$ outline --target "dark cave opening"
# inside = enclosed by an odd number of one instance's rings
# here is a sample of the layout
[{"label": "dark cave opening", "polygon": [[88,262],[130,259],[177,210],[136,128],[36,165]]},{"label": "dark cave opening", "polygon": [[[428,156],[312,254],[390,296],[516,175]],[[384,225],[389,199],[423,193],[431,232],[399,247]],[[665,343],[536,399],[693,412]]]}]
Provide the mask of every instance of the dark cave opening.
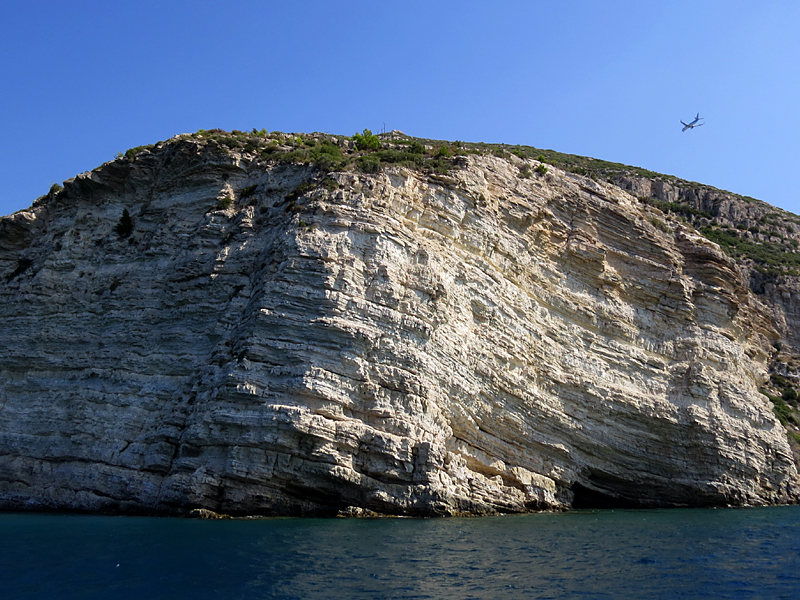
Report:
[{"label": "dark cave opening", "polygon": [[652,502],[622,498],[591,489],[579,483],[576,483],[570,488],[574,495],[572,506],[575,509],[585,509],[600,508],[605,509],[622,508],[626,509],[635,508],[652,508],[659,505]]}]

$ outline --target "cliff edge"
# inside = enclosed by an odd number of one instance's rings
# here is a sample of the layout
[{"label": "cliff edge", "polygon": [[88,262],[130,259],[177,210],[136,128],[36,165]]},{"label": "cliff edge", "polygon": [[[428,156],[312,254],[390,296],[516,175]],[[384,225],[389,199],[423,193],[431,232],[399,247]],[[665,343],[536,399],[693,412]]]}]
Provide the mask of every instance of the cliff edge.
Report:
[{"label": "cliff edge", "polygon": [[620,188],[525,156],[451,148],[444,151],[402,136],[342,138],[323,135],[197,133],[137,150],[75,178],[0,224],[0,508],[178,514],[199,509],[234,515],[377,513],[419,515],[481,514],[583,506],[679,506],[768,504],[797,501],[797,471],[786,433],[762,389],[780,332],[764,299],[753,292],[737,262],[692,227]]}]

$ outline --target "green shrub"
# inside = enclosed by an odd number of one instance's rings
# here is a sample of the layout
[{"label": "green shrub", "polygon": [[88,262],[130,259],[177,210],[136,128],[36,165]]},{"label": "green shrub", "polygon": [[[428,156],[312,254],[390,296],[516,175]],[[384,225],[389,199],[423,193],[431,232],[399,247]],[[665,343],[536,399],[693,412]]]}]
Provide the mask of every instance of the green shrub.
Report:
[{"label": "green shrub", "polygon": [[143,151],[152,149],[154,147],[153,143],[148,145],[138,146],[127,150],[123,156],[132,162],[136,159],[137,155]]},{"label": "green shrub", "polygon": [[378,157],[370,156],[360,156],[357,162],[357,165],[360,170],[365,173],[376,173],[380,171],[380,160]]},{"label": "green shrub", "polygon": [[225,137],[218,140],[220,144],[232,150],[243,148],[246,145],[240,140],[236,137],[230,136],[229,137]]},{"label": "green shrub", "polygon": [[131,235],[134,226],[132,217],[130,215],[129,211],[125,207],[120,218],[114,229],[117,234],[121,237],[127,237]]},{"label": "green shrub", "polygon": [[374,156],[376,157],[383,163],[401,164],[412,168],[416,167],[418,168],[423,166],[425,162],[424,156],[422,155],[406,151],[395,149],[387,149],[377,152]]},{"label": "green shrub", "polygon": [[792,412],[788,405],[785,403],[781,397],[768,394],[763,388],[759,391],[766,396],[773,404],[773,412],[779,420],[784,426],[788,424],[789,420],[793,418]]},{"label": "green shrub", "polygon": [[329,141],[324,141],[312,148],[311,154],[312,158],[322,155],[330,156],[334,158],[340,158],[342,155],[341,150],[339,146]]},{"label": "green shrub", "polygon": [[545,175],[548,171],[548,169],[545,164],[540,162],[540,164],[536,167],[535,171],[541,175]]},{"label": "green shrub", "polygon": [[452,162],[446,158],[442,157],[436,157],[425,163],[424,167],[427,172],[444,175],[450,172],[453,166]]},{"label": "green shrub", "polygon": [[774,243],[768,242],[761,242],[738,237],[732,230],[722,230],[707,226],[698,229],[706,238],[719,244],[723,251],[734,257],[744,256],[751,259],[761,267],[771,267],[777,269],[775,273],[781,273],[780,267],[800,267],[800,254],[783,251],[781,247]]},{"label": "green shrub", "polygon": [[319,168],[325,171],[333,170],[342,167],[345,162],[340,148],[331,142],[325,141],[320,144],[315,146],[308,151],[308,160],[314,163]]},{"label": "green shrub", "polygon": [[240,198],[245,199],[250,197],[254,195],[257,188],[257,184],[253,184],[255,185],[248,186],[244,188],[240,191]]},{"label": "green shrub", "polygon": [[352,137],[355,143],[356,149],[363,151],[374,150],[378,150],[381,146],[380,138],[373,134],[370,130],[365,128],[361,134],[357,133]]},{"label": "green shrub", "polygon": [[53,196],[59,193],[64,189],[61,185],[57,183],[53,183],[50,188],[48,194],[49,192],[49,195]]},{"label": "green shrub", "polygon": [[408,147],[408,152],[412,154],[425,155],[425,148],[423,144],[415,139]]},{"label": "green shrub", "polygon": [[647,219],[654,227],[666,233],[670,232],[669,228],[665,222],[653,216],[648,216]]},{"label": "green shrub", "polygon": [[795,418],[789,406],[780,398],[774,397],[770,399],[773,401],[773,412],[779,420],[784,426],[791,422],[795,422]]},{"label": "green shrub", "polygon": [[306,193],[311,190],[312,186],[310,182],[304,182],[299,184],[295,189],[285,196],[285,200],[293,203],[302,196]]},{"label": "green shrub", "polygon": [[261,149],[260,153],[263,158],[267,158],[278,151],[278,147],[277,143],[273,141],[265,147]]},{"label": "green shrub", "polygon": [[333,191],[339,188],[339,183],[334,179],[330,177],[326,177],[321,183],[321,187],[329,191]]},{"label": "green shrub", "polygon": [[229,194],[219,199],[215,205],[213,210],[227,210],[233,206],[234,200]]}]

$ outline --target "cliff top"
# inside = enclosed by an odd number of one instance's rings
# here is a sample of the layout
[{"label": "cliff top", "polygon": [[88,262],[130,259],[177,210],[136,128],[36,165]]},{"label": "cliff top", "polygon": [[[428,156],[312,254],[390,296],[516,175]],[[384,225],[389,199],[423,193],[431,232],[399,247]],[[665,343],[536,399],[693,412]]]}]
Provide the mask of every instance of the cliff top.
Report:
[{"label": "cliff top", "polygon": [[[355,170],[373,174],[388,166],[402,166],[442,177],[461,164],[460,156],[484,154],[521,159],[520,177],[543,176],[549,166],[597,181],[612,183],[628,191],[642,202],[658,209],[668,216],[690,224],[739,262],[750,277],[754,292],[761,293],[765,284],[774,283],[781,277],[800,276],[800,217],[756,199],[637,167],[522,145],[435,140],[409,136],[398,130],[374,135],[368,128],[352,137],[319,133],[288,133],[253,129],[249,132],[213,129],[177,135],[168,140],[119,152],[116,159],[95,169],[100,170],[111,163],[136,161],[138,157],[181,143],[194,143],[206,151],[222,155],[234,154],[246,161],[261,161],[269,163],[302,163],[312,165],[324,172]],[[60,192],[63,187],[55,183],[49,193],[37,200],[44,201]],[[651,217],[655,225],[663,221],[658,217]]]}]

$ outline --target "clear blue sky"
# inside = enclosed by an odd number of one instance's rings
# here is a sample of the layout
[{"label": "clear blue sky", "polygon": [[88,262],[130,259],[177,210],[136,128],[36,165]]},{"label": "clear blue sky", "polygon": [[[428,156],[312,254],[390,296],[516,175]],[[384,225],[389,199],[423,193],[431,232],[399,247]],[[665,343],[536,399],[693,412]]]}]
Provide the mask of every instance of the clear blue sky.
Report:
[{"label": "clear blue sky", "polygon": [[[796,213],[800,211],[800,193],[794,180],[800,155],[800,3],[793,0],[708,0],[659,2],[575,0],[382,2],[351,0],[134,1],[31,0],[5,3],[0,22],[0,116],[0,215],[23,209],[56,183],[111,160],[118,151],[204,128],[318,131],[350,135],[363,129],[399,129],[410,135],[439,139],[524,144],[634,165],[756,197]],[[682,134],[679,119],[689,120],[699,111],[706,125]]]}]

